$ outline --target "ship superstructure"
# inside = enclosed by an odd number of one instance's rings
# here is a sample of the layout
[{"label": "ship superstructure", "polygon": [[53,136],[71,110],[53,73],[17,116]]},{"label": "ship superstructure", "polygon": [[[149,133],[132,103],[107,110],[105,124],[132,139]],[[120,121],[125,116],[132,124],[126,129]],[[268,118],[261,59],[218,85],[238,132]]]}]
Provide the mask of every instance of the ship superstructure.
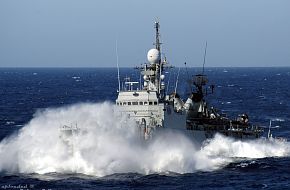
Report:
[{"label": "ship superstructure", "polygon": [[[207,76],[202,73],[194,76],[192,80],[192,91],[185,102],[176,92],[169,94],[165,94],[165,70],[170,67],[165,58],[161,57],[161,46],[159,30],[160,28],[159,22],[155,22],[156,39],[154,44],[155,48],[149,50],[147,55],[148,63],[138,68],[143,76],[143,82],[132,82],[129,77],[125,79],[124,83],[118,92],[118,96],[116,103],[120,112],[135,120],[140,129],[141,134],[147,139],[151,137],[157,129],[167,129],[178,130],[183,132],[197,142],[202,142],[207,138],[212,138],[214,134],[218,133],[237,138],[259,138],[263,132],[262,128],[250,124],[248,116],[244,114],[233,120],[227,118],[218,113],[213,107],[209,107],[205,99],[205,88],[208,82]],[[210,86],[213,92],[214,86]]]},{"label": "ship superstructure", "polygon": [[164,127],[165,88],[164,78],[165,76],[163,72],[167,64],[166,59],[162,60],[161,57],[161,47],[159,31],[159,22],[155,22],[156,36],[155,48],[149,50],[147,55],[148,63],[143,66],[139,68],[143,77],[143,84],[139,84],[139,82],[131,82],[130,78],[126,78],[124,83],[122,87],[118,93],[118,97],[116,103],[120,111],[125,114],[129,117],[134,118],[138,125],[142,128],[141,131],[144,132],[144,137],[147,138],[151,135],[152,130],[158,127]]}]

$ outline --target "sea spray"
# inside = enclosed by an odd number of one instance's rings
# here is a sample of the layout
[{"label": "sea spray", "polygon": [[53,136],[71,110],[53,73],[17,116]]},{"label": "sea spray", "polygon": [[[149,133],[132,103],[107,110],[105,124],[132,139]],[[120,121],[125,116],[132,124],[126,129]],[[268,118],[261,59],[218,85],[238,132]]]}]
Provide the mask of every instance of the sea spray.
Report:
[{"label": "sea spray", "polygon": [[[140,132],[133,121],[119,114],[111,103],[105,102],[106,103],[93,104],[89,103],[79,104],[58,108],[51,108],[39,111],[35,114],[33,119],[16,134],[3,140],[0,144],[0,171],[28,173],[40,173],[40,174],[52,172],[65,173],[81,173],[90,175],[101,176],[117,173],[135,172],[146,174],[170,171],[180,173],[194,172],[198,170],[207,171],[214,170],[224,166],[235,160],[235,157],[260,158],[271,156],[289,156],[288,143],[278,143],[259,140],[244,142],[227,138],[221,135],[217,135],[206,143],[202,148],[195,146],[192,141],[182,134],[175,131],[165,130],[157,135],[149,141],[145,142],[140,136]],[[70,145],[64,142],[60,128],[63,125],[76,125],[81,131],[70,138],[72,142]]]},{"label": "sea spray", "polygon": [[221,156],[231,158],[258,158],[273,157],[277,157],[288,156],[290,152],[290,148],[289,143],[276,141],[271,142],[271,141],[264,139],[259,139],[243,141],[225,137],[217,133],[213,139],[209,139],[204,145],[201,151],[210,156]]}]

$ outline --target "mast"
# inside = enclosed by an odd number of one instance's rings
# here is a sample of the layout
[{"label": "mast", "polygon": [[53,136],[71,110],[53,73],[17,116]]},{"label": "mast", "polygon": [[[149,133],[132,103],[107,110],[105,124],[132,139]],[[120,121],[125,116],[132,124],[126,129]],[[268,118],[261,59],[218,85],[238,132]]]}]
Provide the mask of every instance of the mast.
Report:
[{"label": "mast", "polygon": [[[205,46],[203,59],[202,72],[203,73],[195,75],[195,80],[194,78],[193,84],[196,86],[197,92],[200,96],[202,98],[204,97],[203,86],[205,86],[208,82],[208,80],[205,74],[204,75],[204,70],[206,61],[207,51],[207,42],[206,40]],[[206,91],[205,94],[207,94]]]},{"label": "mast", "polygon": [[[161,57],[160,59],[156,65],[155,68],[155,84],[157,87],[157,91],[160,97],[161,91],[161,82],[160,77],[162,72],[162,68]],[[155,26],[156,34],[155,39],[156,37],[155,42],[155,47],[159,52],[161,56],[161,50],[160,35],[159,31],[160,25],[158,21],[155,21]]]},{"label": "mast", "polygon": [[161,55],[162,55],[161,50],[160,33],[159,34],[160,27],[159,22],[155,21],[154,25],[155,31],[155,42],[152,44],[155,46],[154,48],[149,50],[147,54],[147,58],[149,62],[149,64],[145,64],[145,66],[140,68],[144,69],[142,75],[144,75],[144,89],[149,90],[155,91],[157,94],[158,99],[163,100],[165,96],[165,83],[163,82],[164,78],[163,72],[164,68],[164,66],[167,62],[166,61],[166,57],[163,61]]},{"label": "mast", "polygon": [[159,31],[160,25],[158,21],[155,22],[156,36],[156,40],[155,45],[157,50],[161,53],[160,49],[161,50],[160,46],[161,47],[160,39],[159,38],[160,36]]}]

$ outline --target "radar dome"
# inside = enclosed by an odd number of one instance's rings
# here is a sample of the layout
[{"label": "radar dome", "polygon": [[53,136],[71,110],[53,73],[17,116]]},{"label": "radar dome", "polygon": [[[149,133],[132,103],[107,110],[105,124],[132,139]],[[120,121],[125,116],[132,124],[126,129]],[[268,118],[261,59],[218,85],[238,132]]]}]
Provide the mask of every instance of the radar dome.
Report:
[{"label": "radar dome", "polygon": [[147,54],[147,57],[148,61],[152,64],[157,63],[160,59],[160,52],[156,49],[150,49]]}]

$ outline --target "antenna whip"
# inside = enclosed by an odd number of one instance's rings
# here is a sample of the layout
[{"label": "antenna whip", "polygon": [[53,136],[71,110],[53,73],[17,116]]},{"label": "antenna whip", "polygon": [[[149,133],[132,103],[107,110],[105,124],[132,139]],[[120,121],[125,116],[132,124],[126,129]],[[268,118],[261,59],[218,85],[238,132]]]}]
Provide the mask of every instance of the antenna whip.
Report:
[{"label": "antenna whip", "polygon": [[116,50],[115,48],[116,52],[116,60],[117,64],[118,78],[118,91],[120,92],[121,85],[120,82],[120,74],[119,63],[118,48],[118,42],[116,38],[116,48],[115,46]]},{"label": "antenna whip", "polygon": [[203,61],[203,67],[202,74],[204,74],[204,68],[206,60],[207,48],[207,41],[206,41],[204,54]]}]

